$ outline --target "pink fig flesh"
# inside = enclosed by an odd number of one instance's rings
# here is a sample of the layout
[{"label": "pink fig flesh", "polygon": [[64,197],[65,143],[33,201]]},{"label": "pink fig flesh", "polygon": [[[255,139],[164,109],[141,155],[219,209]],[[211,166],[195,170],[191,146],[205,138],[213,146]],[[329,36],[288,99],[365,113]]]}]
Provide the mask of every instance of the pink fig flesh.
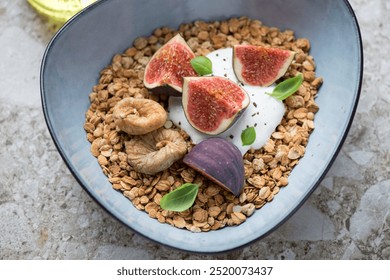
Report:
[{"label": "pink fig flesh", "polygon": [[216,135],[221,133],[228,129],[239,117],[249,104],[250,100],[248,94],[237,84],[226,78],[214,76],[212,77],[185,77],[183,87],[182,103],[186,118],[194,128],[203,133],[211,135]]},{"label": "pink fig flesh", "polygon": [[178,34],[170,40],[164,45],[154,54],[145,68],[144,79],[144,84],[146,88],[153,90],[159,93],[165,92],[169,94],[172,93],[172,89],[178,92],[182,92],[183,81],[183,77],[192,76],[198,76],[194,69],[192,67],[190,62],[195,56],[195,55],[180,34]]},{"label": "pink fig flesh", "polygon": [[236,76],[239,81],[245,84],[255,86],[269,86],[284,75],[288,69],[296,53],[291,51],[275,48],[261,46],[243,45],[235,45],[233,48],[233,68]]}]

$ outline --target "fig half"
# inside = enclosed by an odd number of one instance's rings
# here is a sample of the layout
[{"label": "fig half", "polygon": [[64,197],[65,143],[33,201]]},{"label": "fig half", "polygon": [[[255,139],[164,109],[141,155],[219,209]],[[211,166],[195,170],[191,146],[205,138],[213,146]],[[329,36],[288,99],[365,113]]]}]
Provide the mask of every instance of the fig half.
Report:
[{"label": "fig half", "polygon": [[189,166],[225,189],[231,192],[237,197],[240,193],[245,183],[244,166],[243,159],[240,151],[234,144],[222,138],[214,137],[205,140],[194,146],[188,154],[184,157],[183,162]]},{"label": "fig half", "polygon": [[243,45],[235,45],[233,48],[233,69],[236,76],[239,81],[245,84],[255,86],[269,86],[285,74],[294,57],[295,53],[291,51],[275,48],[261,46]]},{"label": "fig half", "polygon": [[152,57],[145,68],[144,77],[144,84],[146,88],[158,93],[169,93],[182,92],[183,81],[183,77],[188,76],[198,76],[197,74],[191,65],[190,61],[196,56],[179,33],[177,34],[158,50],[156,52]]},{"label": "fig half", "polygon": [[217,135],[225,131],[235,122],[250,103],[250,99],[247,93],[237,84],[226,78],[213,76],[207,77],[185,77],[183,85],[182,103],[186,118],[191,125],[200,132],[210,135]]}]

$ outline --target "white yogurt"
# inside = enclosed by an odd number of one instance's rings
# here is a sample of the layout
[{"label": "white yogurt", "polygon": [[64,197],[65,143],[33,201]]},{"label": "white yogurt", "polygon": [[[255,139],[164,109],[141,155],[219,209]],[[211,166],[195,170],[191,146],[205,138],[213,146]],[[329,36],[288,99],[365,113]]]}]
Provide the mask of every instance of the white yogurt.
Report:
[{"label": "white yogurt", "polygon": [[[175,97],[171,96],[169,100],[169,118],[175,125],[181,127],[191,137],[192,141],[196,144],[207,138],[216,137],[222,137],[236,145],[243,155],[252,147],[259,150],[267,141],[280,123],[285,112],[284,103],[266,94],[266,92],[271,93],[275,86],[265,87],[242,85],[243,89],[247,92],[250,97],[250,104],[235,123],[226,131],[216,136],[209,135],[199,132],[190,125],[185,116],[182,105],[181,97]],[[206,56],[212,61],[213,69],[213,75],[227,78],[239,84],[240,84],[235,75],[232,65],[232,56],[233,52],[232,48],[226,48],[212,52]],[[247,127],[254,127],[256,132],[256,138],[253,144],[245,146],[242,145],[241,134]]]}]

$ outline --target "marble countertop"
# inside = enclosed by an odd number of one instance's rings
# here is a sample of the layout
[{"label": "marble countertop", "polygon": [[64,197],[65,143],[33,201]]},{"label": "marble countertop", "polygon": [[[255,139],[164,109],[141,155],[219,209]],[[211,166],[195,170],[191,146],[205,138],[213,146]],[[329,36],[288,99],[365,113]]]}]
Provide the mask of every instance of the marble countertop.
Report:
[{"label": "marble countertop", "polygon": [[30,8],[25,0],[14,0],[0,3],[0,160],[0,259],[317,259],[390,259],[390,127],[390,77],[390,64],[386,58],[390,50],[390,30],[385,22],[390,14],[390,3],[385,0],[350,0],[360,24],[363,39],[365,60],[363,86],[358,110],[346,141],[334,164],[320,185],[298,212],[269,236],[244,248],[221,255],[203,256],[182,252],[159,245],[131,231],[109,215],[89,197],[69,172],[56,149],[47,129],[40,104],[39,77],[40,63],[46,46],[53,34],[41,18]]}]

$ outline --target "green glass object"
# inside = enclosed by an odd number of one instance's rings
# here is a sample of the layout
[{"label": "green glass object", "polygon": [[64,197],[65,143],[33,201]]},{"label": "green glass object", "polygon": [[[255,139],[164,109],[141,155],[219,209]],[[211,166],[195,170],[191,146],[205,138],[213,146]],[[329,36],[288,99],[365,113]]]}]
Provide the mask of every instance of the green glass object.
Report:
[{"label": "green glass object", "polygon": [[61,27],[61,26],[75,14],[87,6],[91,4],[97,0],[27,0],[28,3],[51,24],[57,28]]}]

